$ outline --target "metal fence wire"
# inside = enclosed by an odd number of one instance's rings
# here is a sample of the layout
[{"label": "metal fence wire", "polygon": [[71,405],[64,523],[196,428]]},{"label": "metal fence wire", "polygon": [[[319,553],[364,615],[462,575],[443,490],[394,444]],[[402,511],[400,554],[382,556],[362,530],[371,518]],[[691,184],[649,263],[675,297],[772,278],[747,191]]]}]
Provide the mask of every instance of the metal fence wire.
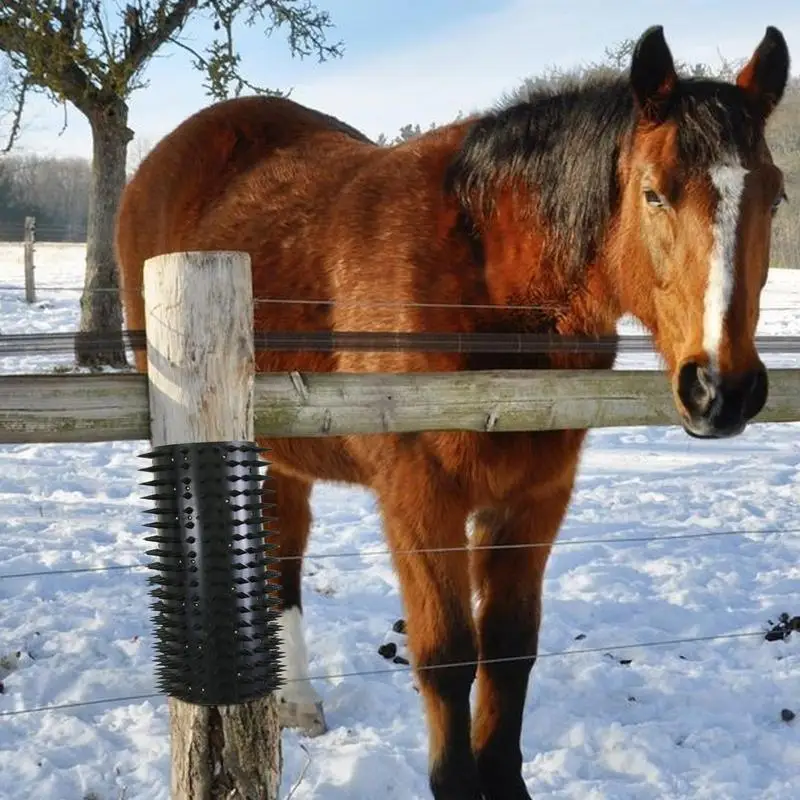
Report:
[{"label": "metal fence wire", "polygon": [[[565,650],[525,654],[495,659],[481,659],[423,666],[415,669],[434,670],[493,663],[504,663],[595,654],[722,641],[744,640],[760,637],[770,640],[787,638],[793,627],[787,624],[768,630],[733,632],[711,635],[576,648]],[[502,544],[496,545],[431,548],[398,551],[402,555],[449,553],[473,550],[511,550],[544,547],[567,547],[597,545],[648,544],[662,544],[674,541],[739,536],[795,536],[800,534],[800,528],[773,528],[767,529],[706,531],[655,536],[626,536],[557,540],[551,545],[544,543]],[[29,708],[0,711],[0,718],[51,711],[63,711],[97,706],[138,702],[165,697],[161,692],[146,693],[45,705]],[[0,582],[91,573],[105,573],[146,569],[148,565],[144,563],[134,563],[82,568],[42,570],[0,574]],[[391,667],[346,671],[313,675],[309,679],[321,681],[354,677],[385,675],[415,670],[409,663]],[[387,549],[309,553],[301,557],[309,560],[382,557],[390,556],[394,552]],[[276,561],[295,560],[301,556],[278,556]],[[283,683],[292,683],[293,679],[284,678]],[[780,635],[769,636],[777,631]]]},{"label": "metal fence wire", "polygon": [[[555,354],[654,353],[650,336],[573,337],[528,333],[444,333],[254,331],[255,349],[265,351],[417,351],[439,353]],[[444,554],[468,550],[505,550],[544,547],[608,546],[637,544],[658,545],[675,541],[740,536],[762,537],[799,535],[800,527],[745,530],[708,530],[656,536],[627,536],[556,540],[553,544],[535,543],[429,548],[395,551],[396,556]],[[524,654],[500,659],[480,660],[425,666],[426,670],[445,669],[462,666],[536,659],[561,658],[621,651],[769,637],[769,630],[752,630],[713,635],[575,648],[534,654]],[[70,332],[0,335],[0,356],[63,354],[73,352],[78,336],[84,349],[102,350],[119,345],[119,336]],[[426,303],[397,303],[379,300],[354,303],[321,299],[258,298],[254,301],[259,305],[352,306],[375,309],[503,310],[552,311],[552,305],[506,305]],[[160,692],[153,692],[0,711],[0,718],[51,711],[60,711],[143,701],[165,697]],[[92,573],[110,573],[147,569],[145,562],[88,567],[36,570],[0,574],[0,582]],[[800,336],[759,336],[755,344],[763,353],[800,354]],[[389,667],[311,675],[312,680],[326,680],[407,672],[416,668],[402,664]],[[301,557],[310,560],[389,557],[394,552],[385,548],[352,551],[308,553]],[[143,349],[146,343],[144,330],[123,330],[120,335],[125,345],[134,351]],[[83,287],[40,285],[37,291],[57,293],[84,293]],[[0,285],[0,291],[24,293],[24,286]],[[302,556],[276,556],[277,560],[293,560]],[[791,629],[787,627],[778,638],[787,638]],[[793,307],[774,308],[770,310],[798,310]],[[119,289],[93,289],[99,293]]]}]

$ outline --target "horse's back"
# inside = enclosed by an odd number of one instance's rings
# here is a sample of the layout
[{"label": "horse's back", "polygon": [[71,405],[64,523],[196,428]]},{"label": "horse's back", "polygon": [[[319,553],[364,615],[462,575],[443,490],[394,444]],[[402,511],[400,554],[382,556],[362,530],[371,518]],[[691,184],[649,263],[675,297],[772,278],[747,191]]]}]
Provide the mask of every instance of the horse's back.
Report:
[{"label": "horse's back", "polygon": [[[319,221],[311,204],[319,204],[327,173],[322,160],[342,164],[338,154],[350,153],[371,143],[361,132],[332,117],[283,98],[248,97],[218,103],[195,113],[165,137],[146,157],[124,191],[118,216],[116,243],[127,325],[131,329],[144,329],[144,313],[141,293],[143,264],[149,258],[169,252],[227,250],[247,252],[252,259],[256,295],[276,294],[297,299],[328,295],[324,270],[314,268],[313,260],[298,251],[302,264],[287,262],[288,242],[310,240],[303,226]],[[285,309],[277,317],[293,316],[284,323],[298,329],[324,321],[306,319],[309,311]],[[140,369],[144,368],[143,356],[136,359]]]},{"label": "horse's back", "polygon": [[[334,118],[283,98],[247,97],[222,102],[203,109],[186,120],[161,140],[144,160],[126,188],[121,205],[119,219],[119,246],[125,248],[133,235],[138,234],[150,240],[165,239],[172,246],[182,238],[196,236],[198,227],[209,212],[255,170],[261,169],[261,184],[267,160],[276,154],[306,150],[326,139],[346,138],[365,143],[370,142],[363,134]],[[271,170],[273,182],[278,183],[287,176],[281,174],[281,165],[277,164]],[[131,225],[138,218],[147,224],[140,226]]]}]

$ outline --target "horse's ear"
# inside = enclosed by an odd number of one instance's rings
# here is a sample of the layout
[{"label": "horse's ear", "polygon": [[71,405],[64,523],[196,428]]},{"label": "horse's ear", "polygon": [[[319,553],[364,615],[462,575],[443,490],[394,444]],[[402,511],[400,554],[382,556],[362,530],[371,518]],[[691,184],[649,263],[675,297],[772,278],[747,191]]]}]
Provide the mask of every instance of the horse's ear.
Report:
[{"label": "horse's ear", "polygon": [[664,36],[663,26],[652,26],[644,32],[636,44],[632,56],[630,72],[630,82],[638,108],[643,117],[649,121],[660,122],[663,117],[663,112],[678,82],[678,78],[671,53]]},{"label": "horse's ear", "polygon": [[781,32],[773,26],[768,26],[765,34],[750,60],[738,74],[736,82],[754,101],[765,119],[771,114],[782,98],[788,80],[790,65],[790,57],[786,42]]}]

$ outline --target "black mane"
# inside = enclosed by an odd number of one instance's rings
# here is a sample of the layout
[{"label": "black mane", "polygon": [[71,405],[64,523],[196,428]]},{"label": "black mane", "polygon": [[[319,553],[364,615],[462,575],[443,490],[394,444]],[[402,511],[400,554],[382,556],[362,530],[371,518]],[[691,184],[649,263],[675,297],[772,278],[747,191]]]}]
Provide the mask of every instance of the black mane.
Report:
[{"label": "black mane", "polygon": [[[549,230],[547,256],[559,259],[568,270],[579,270],[594,258],[619,197],[617,162],[636,121],[636,110],[627,75],[614,78],[602,77],[556,90],[533,90],[525,100],[475,119],[448,172],[446,190],[454,192],[468,214],[489,213],[498,187],[521,182],[536,192],[536,209]],[[665,115],[679,123],[678,156],[684,169],[706,168],[736,150],[743,155],[753,151],[762,134],[762,127],[749,108],[744,92],[734,85],[708,80],[682,79]]]}]

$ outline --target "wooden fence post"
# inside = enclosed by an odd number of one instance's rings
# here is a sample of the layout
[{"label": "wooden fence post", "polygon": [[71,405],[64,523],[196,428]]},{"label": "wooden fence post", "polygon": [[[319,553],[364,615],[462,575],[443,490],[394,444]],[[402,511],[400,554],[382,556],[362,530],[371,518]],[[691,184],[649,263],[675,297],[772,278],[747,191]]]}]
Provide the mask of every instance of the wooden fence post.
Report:
[{"label": "wooden fence post", "polygon": [[24,230],[24,267],[25,295],[27,303],[34,303],[36,299],[34,275],[34,255],[35,233],[35,217],[25,217]]},{"label": "wooden fence post", "polygon": [[[250,259],[246,253],[226,252],[172,253],[147,260],[144,269],[145,324],[147,337],[152,446],[182,443],[241,440],[253,441],[253,399],[254,377],[253,308]],[[273,696],[239,705],[204,707],[169,698],[172,754],[171,798],[177,800],[277,800],[282,766],[281,741],[276,701]]]}]

